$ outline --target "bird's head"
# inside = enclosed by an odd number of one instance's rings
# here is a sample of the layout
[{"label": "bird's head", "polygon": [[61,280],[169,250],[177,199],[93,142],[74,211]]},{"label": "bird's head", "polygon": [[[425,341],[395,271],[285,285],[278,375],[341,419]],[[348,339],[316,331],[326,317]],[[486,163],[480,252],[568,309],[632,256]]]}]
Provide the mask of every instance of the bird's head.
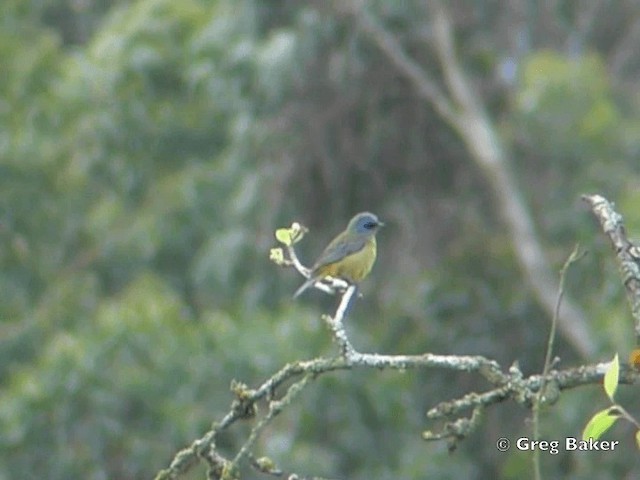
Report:
[{"label": "bird's head", "polygon": [[354,216],[350,221],[348,225],[347,230],[351,233],[370,235],[375,234],[380,227],[385,225],[381,222],[376,215],[368,212],[361,212]]}]

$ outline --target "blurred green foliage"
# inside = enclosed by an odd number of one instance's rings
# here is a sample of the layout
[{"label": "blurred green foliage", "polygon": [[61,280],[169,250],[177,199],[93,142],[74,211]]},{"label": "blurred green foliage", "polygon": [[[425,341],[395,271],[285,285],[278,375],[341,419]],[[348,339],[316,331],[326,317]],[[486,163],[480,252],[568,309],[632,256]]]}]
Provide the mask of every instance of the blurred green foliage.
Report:
[{"label": "blurred green foliage", "polygon": [[[311,231],[298,246],[303,259],[311,259],[357,210],[374,210],[389,226],[379,237],[379,260],[346,327],[357,349],[376,352],[484,354],[508,365],[517,359],[526,373],[541,369],[549,323],[526,289],[490,192],[459,140],[340,8],[316,2],[164,0],[59,2],[10,0],[0,5],[0,266],[0,479],[149,478],[228,410],[232,397],[227,388],[233,378],[255,387],[287,362],[335,352],[319,314],[333,308],[335,300],[316,293],[295,304],[289,299],[300,278],[268,262],[275,229],[300,220]],[[638,201],[639,105],[634,89],[607,69],[607,43],[595,34],[585,53],[569,55],[542,42],[550,19],[538,19],[539,36],[518,62],[519,76],[510,87],[487,75],[508,54],[497,32],[502,18],[477,4],[459,30],[460,53],[513,156],[515,170],[553,264],[559,268],[577,240],[591,253],[569,273],[569,292],[584,309],[605,356],[630,348],[631,321],[609,248],[578,198],[582,192],[599,192],[618,202],[632,235],[640,230]],[[486,387],[474,377],[446,372],[354,372],[323,376],[266,433],[256,448],[286,468],[304,473],[345,478],[525,478],[530,472],[530,459],[520,453],[498,454],[493,439],[528,434],[527,412],[510,405],[490,410],[482,427],[451,456],[442,445],[421,442],[425,411],[436,402]],[[370,2],[370,6],[419,62],[438,76],[437,62],[423,39],[428,16],[420,2]],[[542,460],[550,477],[617,478],[633,476],[633,444],[616,455],[577,457],[567,453]],[[557,406],[543,412],[542,432],[550,438],[577,436],[602,392],[567,392]],[[248,423],[222,436],[220,448],[231,454],[251,428]],[[556,351],[565,365],[579,361],[561,339]],[[557,17],[562,26],[574,17],[570,8]],[[612,7],[608,15],[619,19],[625,6]]]}]

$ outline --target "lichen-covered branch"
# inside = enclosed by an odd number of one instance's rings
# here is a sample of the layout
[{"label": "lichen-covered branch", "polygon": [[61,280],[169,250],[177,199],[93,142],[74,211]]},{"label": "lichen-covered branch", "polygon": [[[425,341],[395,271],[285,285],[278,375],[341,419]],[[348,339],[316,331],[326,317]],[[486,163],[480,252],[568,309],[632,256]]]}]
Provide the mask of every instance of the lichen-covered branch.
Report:
[{"label": "lichen-covered branch", "polygon": [[[456,442],[468,436],[478,425],[480,413],[489,406],[508,400],[512,400],[528,408],[532,408],[537,400],[541,385],[544,389],[544,393],[541,398],[543,404],[553,404],[559,397],[562,391],[585,385],[597,385],[601,383],[605,372],[609,366],[609,362],[588,365],[562,370],[552,370],[545,376],[537,374],[524,378],[518,367],[514,365],[510,369],[510,378],[505,384],[482,393],[472,392],[460,398],[443,402],[430,409],[427,413],[427,419],[453,419],[448,421],[436,432],[428,430],[422,433],[425,440],[449,440],[449,448],[455,448]],[[640,373],[625,365],[620,374],[620,383],[633,384],[640,382]],[[472,411],[471,417],[460,417],[467,409]]]},{"label": "lichen-covered branch", "polygon": [[[349,370],[362,368],[399,370],[435,368],[477,374],[486,380],[486,390],[468,393],[458,398],[439,403],[426,412],[429,420],[446,420],[438,430],[425,430],[422,437],[426,440],[447,440],[451,449],[481,424],[482,414],[487,407],[509,400],[531,409],[556,402],[563,391],[586,385],[600,385],[609,363],[599,363],[564,369],[551,368],[558,363],[551,361],[553,334],[550,339],[543,373],[525,377],[516,363],[505,370],[496,360],[476,355],[437,355],[429,353],[418,355],[386,355],[356,352],[348,339],[343,321],[357,296],[357,287],[350,286],[343,291],[340,303],[334,315],[324,317],[339,348],[339,355],[289,363],[253,390],[240,382],[233,382],[231,388],[235,397],[227,414],[199,439],[177,454],[168,468],[158,473],[156,480],[178,479],[201,461],[208,465],[208,478],[224,480],[239,478],[240,463],[244,461],[260,472],[282,478],[284,474],[268,457],[256,459],[251,451],[258,437],[268,426],[276,415],[281,413],[313,379],[336,370]],[[621,266],[621,271],[635,317],[638,323],[640,287],[639,251],[626,237],[621,217],[607,200],[597,195],[583,196],[588,201],[613,245]],[[255,424],[246,440],[232,459],[226,458],[215,446],[220,434],[241,419],[257,419]],[[620,384],[640,384],[640,372],[624,365],[620,372]],[[257,401],[269,401],[268,411],[258,417]],[[558,296],[554,319],[558,320],[562,289]],[[576,248],[565,265],[576,260],[578,253]],[[302,273],[307,267],[290,263]],[[286,385],[284,393],[279,397],[278,390]],[[291,247],[292,258],[297,258]]]},{"label": "lichen-covered branch", "polygon": [[313,374],[307,373],[302,379],[296,382],[288,388],[286,394],[279,400],[270,402],[268,412],[258,422],[252,429],[249,437],[242,446],[232,461],[228,466],[229,471],[232,472],[237,468],[239,462],[249,454],[251,448],[257,439],[261,431],[287,406],[296,398],[313,378]]},{"label": "lichen-covered branch", "polygon": [[[272,417],[281,412],[307,384],[310,379],[339,370],[349,370],[362,368],[399,370],[436,368],[454,371],[481,374],[491,388],[481,393],[472,392],[460,398],[438,404],[427,412],[428,419],[451,418],[439,432],[428,431],[423,434],[426,439],[448,439],[452,443],[466,436],[479,422],[481,411],[488,406],[509,400],[531,407],[543,380],[542,375],[534,375],[524,378],[516,365],[510,367],[506,373],[496,361],[480,356],[437,355],[428,353],[420,355],[383,355],[353,352],[335,357],[324,357],[287,364],[256,389],[234,385],[234,393],[236,397],[225,417],[200,439],[193,442],[191,446],[178,453],[168,468],[157,475],[157,480],[176,479],[185,474],[201,460],[208,464],[211,478],[217,479],[234,478],[236,463],[249,454],[250,448],[260,432],[270,423]],[[544,403],[553,403],[561,391],[584,385],[600,385],[608,362],[567,369],[550,371],[545,381],[547,385],[543,399]],[[235,462],[226,458],[216,449],[216,438],[225,430],[241,419],[256,416],[256,403],[265,399],[271,402],[269,411],[256,423],[250,437],[245,443],[246,448],[236,455]],[[621,371],[620,383],[637,384],[640,380],[639,373],[626,368]],[[293,380],[295,384],[287,389],[284,396],[277,400],[277,391],[280,386]],[[471,418],[459,417],[468,409],[472,410]]]},{"label": "lichen-covered branch", "polygon": [[582,195],[583,200],[589,204],[593,213],[598,220],[604,232],[610,240],[616,255],[620,272],[635,323],[635,330],[636,342],[640,346],[640,248],[628,240],[624,226],[622,215],[615,211],[613,204],[600,195]]}]

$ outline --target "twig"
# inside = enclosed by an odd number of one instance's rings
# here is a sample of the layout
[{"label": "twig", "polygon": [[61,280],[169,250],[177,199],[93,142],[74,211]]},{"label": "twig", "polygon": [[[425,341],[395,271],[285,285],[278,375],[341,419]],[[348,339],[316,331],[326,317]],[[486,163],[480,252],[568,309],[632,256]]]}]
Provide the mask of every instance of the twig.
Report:
[{"label": "twig", "polygon": [[[314,283],[313,287],[314,287],[328,294],[335,294],[336,291],[343,291],[349,287],[349,284],[345,281],[339,278],[329,277],[325,277],[325,278]],[[310,278],[311,270],[302,264],[297,256],[294,246],[290,244],[285,246],[289,258],[282,261],[282,265],[288,266],[292,266],[306,279]],[[306,231],[306,228],[301,226],[298,224],[294,224],[303,229]],[[293,224],[290,228],[294,228]]]},{"label": "twig", "polygon": [[257,459],[251,455],[248,455],[251,466],[257,471],[277,478],[281,478],[289,480],[338,480],[324,477],[310,476],[306,476],[295,473],[283,471],[276,466],[271,459],[264,457]]},{"label": "twig", "polygon": [[[581,258],[579,254],[579,246],[577,243],[561,269],[558,296],[551,324],[550,332],[548,336],[548,340],[542,374],[542,380],[532,410],[532,432],[533,440],[539,440],[540,436],[539,431],[539,413],[543,402],[546,402],[546,380],[551,366],[553,349],[556,333],[556,329],[560,312],[562,301],[565,291],[566,274],[570,266]],[[534,478],[537,480],[542,480],[540,465],[540,449],[535,449],[532,456],[532,460],[534,469]]]},{"label": "twig", "polygon": [[242,446],[234,458],[228,466],[229,471],[234,471],[241,460],[248,455],[251,448],[261,432],[277,415],[299,395],[313,377],[313,374],[306,374],[302,379],[296,382],[288,388],[287,393],[278,401],[274,401],[270,402],[268,413],[252,428],[249,437]]},{"label": "twig", "polygon": [[333,336],[340,349],[342,355],[348,358],[353,356],[356,352],[349,340],[346,334],[343,321],[346,316],[357,291],[357,287],[354,285],[350,285],[342,296],[341,300],[334,317],[328,315],[324,315],[323,318],[329,326],[331,328]]}]

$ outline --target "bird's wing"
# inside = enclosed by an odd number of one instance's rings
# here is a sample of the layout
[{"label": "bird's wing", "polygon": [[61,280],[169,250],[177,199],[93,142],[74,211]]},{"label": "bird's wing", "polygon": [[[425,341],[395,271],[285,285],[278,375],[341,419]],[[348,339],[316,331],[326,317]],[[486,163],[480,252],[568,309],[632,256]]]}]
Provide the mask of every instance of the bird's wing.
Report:
[{"label": "bird's wing", "polygon": [[327,265],[337,262],[342,259],[361,250],[366,244],[367,239],[358,237],[354,238],[352,236],[349,240],[337,239],[329,244],[323,252],[314,266],[312,270],[316,270],[321,267]]}]

